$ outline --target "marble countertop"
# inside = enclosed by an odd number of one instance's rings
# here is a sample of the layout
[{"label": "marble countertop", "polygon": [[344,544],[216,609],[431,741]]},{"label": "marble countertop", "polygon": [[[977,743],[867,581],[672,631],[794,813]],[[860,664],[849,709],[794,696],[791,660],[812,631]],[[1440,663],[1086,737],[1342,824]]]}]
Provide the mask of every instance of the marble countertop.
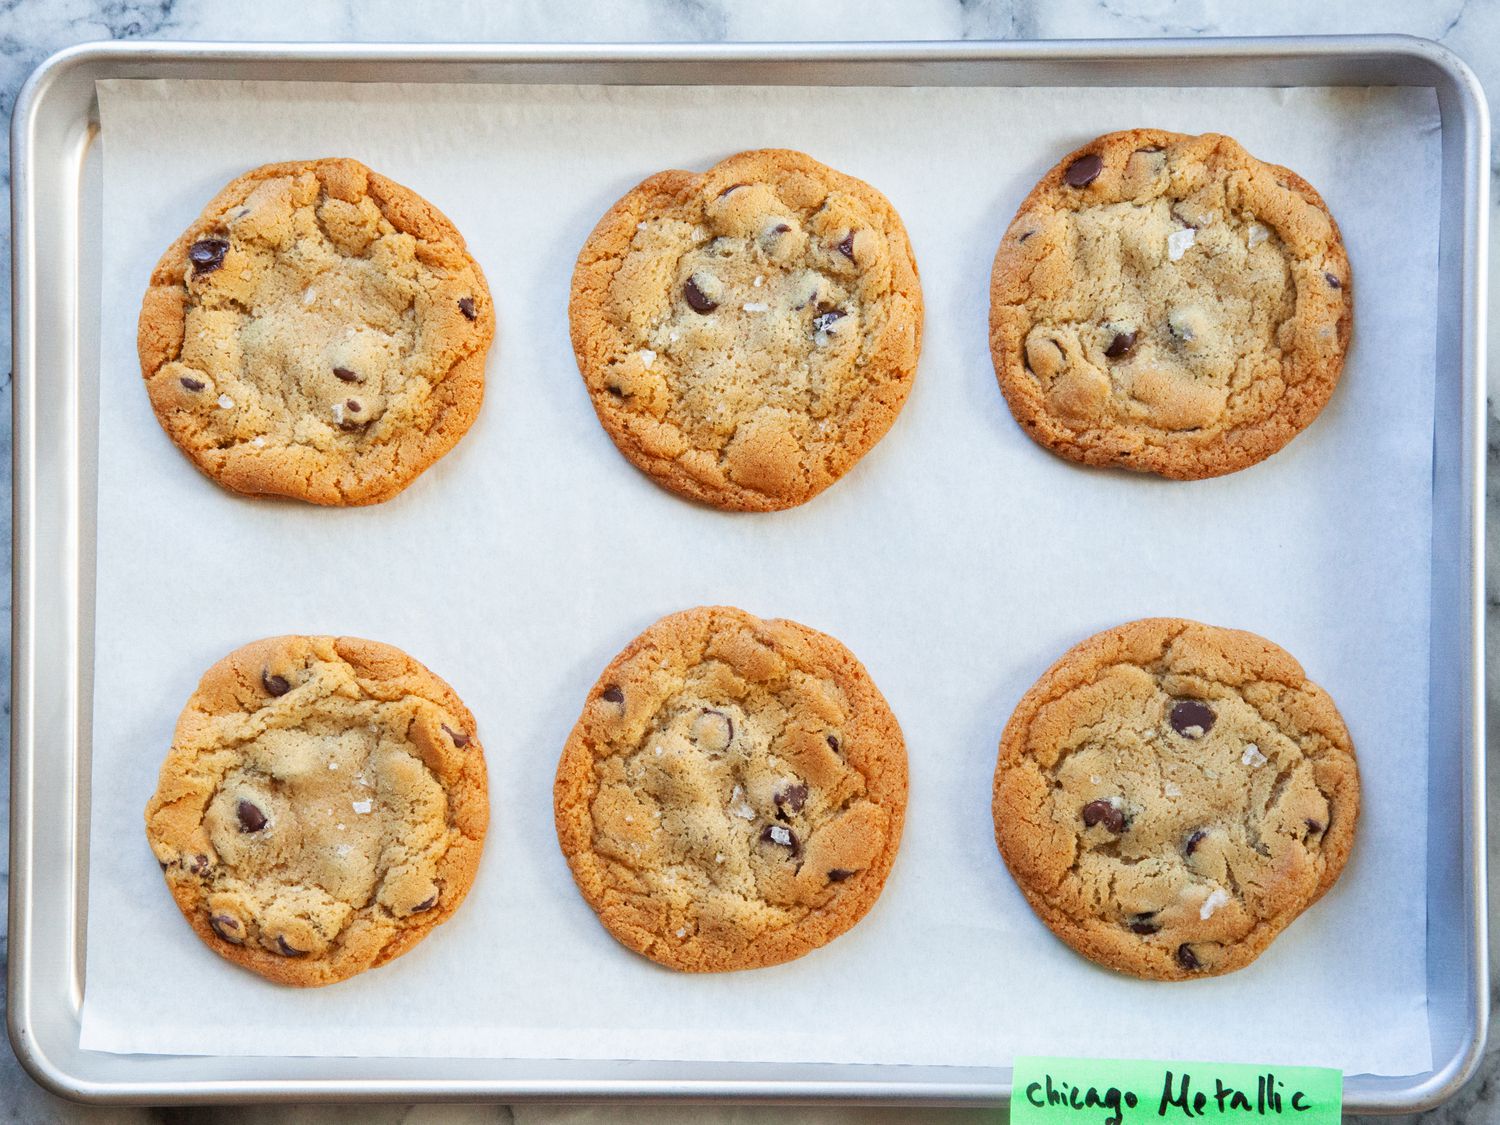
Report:
[{"label": "marble countertop", "polygon": [[[479,0],[327,0],[317,3],[289,0],[0,0],[0,112],[7,120],[24,77],[50,53],[69,44],[98,39],[159,38],[214,40],[515,41],[996,39],[1403,32],[1438,40],[1470,62],[1489,92],[1492,116],[1500,120],[1500,0],[1321,0],[1263,0],[1254,4],[1223,4],[1215,0],[906,0],[900,3],[862,0],[823,0],[814,7],[796,0],[523,0],[489,4]],[[8,1051],[0,1050],[0,1122],[200,1122],[414,1123],[639,1121],[664,1123],[794,1121],[820,1125],[884,1125],[888,1122],[958,1125],[998,1120],[1003,1114],[961,1110],[741,1109],[718,1114],[703,1107],[606,1109],[481,1106],[283,1107],[157,1110],[84,1108],[53,1098],[31,1082]],[[1482,1072],[1451,1103],[1427,1116],[1395,1119],[1436,1123],[1500,1122],[1500,1036],[1493,1036]],[[1500,548],[1496,504],[1500,497],[1500,445],[1492,435],[1489,450],[1487,603],[1500,605]],[[1491,743],[1500,732],[1500,664],[1494,613],[1487,627]],[[1496,381],[1500,379],[1500,284],[1491,285],[1490,401],[1492,432]],[[8,373],[0,393],[0,479],[10,492],[10,381]],[[1491,261],[1500,242],[1500,154],[1492,168]],[[1500,848],[1490,833],[1491,903],[1499,903]],[[0,537],[9,558],[9,504],[0,509]],[[0,353],[10,355],[9,318],[0,323]],[[0,300],[9,305],[9,273],[0,278]],[[9,259],[9,229],[0,231],[0,254]],[[9,683],[8,633],[0,681]],[[1500,785],[1492,775],[1489,798],[1497,808]],[[8,152],[4,158],[4,194],[9,197]],[[1500,981],[1500,966],[1491,948],[1492,976]],[[9,582],[1,588],[9,609]]]}]

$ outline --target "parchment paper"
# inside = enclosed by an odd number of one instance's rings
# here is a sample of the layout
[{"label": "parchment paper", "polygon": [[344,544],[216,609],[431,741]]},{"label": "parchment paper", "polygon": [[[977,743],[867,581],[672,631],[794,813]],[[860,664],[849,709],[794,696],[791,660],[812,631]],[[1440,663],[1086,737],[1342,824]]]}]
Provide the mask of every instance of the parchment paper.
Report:
[{"label": "parchment paper", "polygon": [[[105,188],[92,837],[83,1047],[118,1052],[721,1059],[1007,1065],[1016,1052],[1240,1059],[1399,1075],[1429,1068],[1424,952],[1430,519],[1439,138],[1431,90],[478,88],[121,81],[100,84]],[[1357,845],[1341,883],[1247,970],[1177,986],[1128,980],[1075,957],[1033,917],[995,853],[988,801],[999,732],[1023,690],[1067,647],[1103,627],[1157,613],[1252,629],[1287,647],[1339,702],[1360,752],[1365,804]],[[1042,452],[1014,424],[995,385],[986,343],[987,282],[994,246],[1022,196],[1061,153],[1105,130],[1148,124],[1190,132],[1221,130],[1317,184],[1342,224],[1354,266],[1357,328],[1344,382],[1313,427],[1270,461],[1220,480],[1185,483],[1077,468]],[[881,902],[849,935],[785,967],[718,976],[674,975],[616,946],[577,895],[554,838],[550,787],[559,750],[600,667],[638,631],[665,612],[714,601],[799,620],[841,638],[868,666],[907,733],[912,787],[905,840]],[[800,148],[881,188],[906,219],[920,264],[927,309],[924,353],[912,397],[890,435],[844,480],[800,510],[762,516],[709,511],[661,491],[620,457],[594,418],[570,352],[565,312],[573,257],[597,218],[627,188],[662,167],[703,168],[730,152],[766,144]],[[482,416],[456,450],[391,503],[346,511],[233,497],[199,476],[156,425],[134,354],[138,304],[155,259],[225,181],[262,161],[351,154],[432,199],[464,231],[494,290],[499,326]],[[335,987],[304,992],[274,986],[213,956],[179,918],[144,839],[141,819],[179,711],[204,668],[246,640],[284,632],[363,634],[401,646],[450,681],[475,713],[490,762],[493,822],[477,884],[457,916],[396,963]]]}]

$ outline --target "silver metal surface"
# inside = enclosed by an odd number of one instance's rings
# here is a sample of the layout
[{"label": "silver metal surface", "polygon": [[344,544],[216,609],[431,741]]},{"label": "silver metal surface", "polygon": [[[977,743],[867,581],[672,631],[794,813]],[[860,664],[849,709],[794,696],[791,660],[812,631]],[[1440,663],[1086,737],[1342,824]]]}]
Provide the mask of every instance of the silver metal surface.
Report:
[{"label": "silver metal surface", "polygon": [[1392,36],[1313,39],[1125,40],[977,43],[682,45],[435,45],[104,43],[63,50],[36,70],[19,96],[12,123],[14,255],[14,585],[9,1030],[17,1054],[34,1078],[60,1095],[91,1101],[148,1103],[277,1100],[592,1100],[656,1098],[981,1104],[1008,1102],[1012,1075],[1007,1068],[575,1061],[127,1056],[80,1050],[88,854],[100,208],[95,81],[111,77],[294,81],[663,84],[1186,86],[1417,85],[1436,89],[1442,120],[1442,181],[1434,460],[1429,811],[1428,1005],[1435,1067],[1409,1077],[1345,1076],[1346,1107],[1352,1111],[1409,1111],[1438,1104],[1456,1091],[1480,1061],[1488,1020],[1482,671],[1485,265],[1489,128],[1486,105],[1472,72],[1450,52],[1426,40]]}]

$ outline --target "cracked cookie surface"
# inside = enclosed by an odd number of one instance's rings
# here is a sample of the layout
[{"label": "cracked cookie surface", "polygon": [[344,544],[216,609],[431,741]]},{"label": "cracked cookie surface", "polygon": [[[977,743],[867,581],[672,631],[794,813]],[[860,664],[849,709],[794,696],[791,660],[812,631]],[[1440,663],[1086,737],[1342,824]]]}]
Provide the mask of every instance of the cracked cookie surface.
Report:
[{"label": "cracked cookie surface", "polygon": [[393,646],[351,638],[288,636],[256,641],[231,653],[207,672],[183,711],[146,816],[147,837],[179,908],[202,940],[219,955],[279,983],[306,987],[334,983],[400,956],[458,909],[475,876],[488,821],[487,770],[472,716],[447,684]]},{"label": "cracked cookie surface", "polygon": [[1038,917],[1075,950],[1107,967],[1149,979],[1182,980],[1241,969],[1337,880],[1351,849],[1359,807],[1358,771],[1349,734],[1332,700],[1284,650],[1253,634],[1176,619],[1146,619],[1100,633],[1067,652],[1024,696],[1004,730],[994,784],[993,811],[998,849]]},{"label": "cracked cookie surface", "polygon": [[768,511],[800,505],[836,481],[888,431],[909,393],[919,353],[923,309],[916,264],[903,223],[888,201],[870,186],[792,150],[759,150],[735,154],[701,174],[673,170],[654,175],[627,194],[600,221],[580,252],[572,284],[570,319],[575,355],[599,419],[623,454],[662,485],[724,509]]},{"label": "cracked cookie surface", "polygon": [[1336,224],[1317,192],[1291,170],[1257,161],[1231,138],[1141,129],[1104,135],[1061,160],[1026,198],[1002,239],[991,274],[990,342],[998,381],[1017,422],[1043,447],[1075,461],[1193,479],[1232,473],[1273,455],[1316,418],[1338,383],[1353,324],[1351,268]]},{"label": "cracked cookie surface", "polygon": [[327,159],[261,166],[228,184],[158,262],[143,303],[138,330],[139,359],[152,405],[164,430],[204,473],[232,491],[255,495],[280,495],[325,505],[365,505],[392,498],[457,443],[472,423],[483,399],[485,357],[494,334],[494,309],[482,274],[453,225],[427,201],[351,159]]},{"label": "cracked cookie surface", "polygon": [[593,689],[561,756],[555,786],[555,815],[560,844],[584,897],[617,941],[665,966],[688,971],[722,971],[772,965],[801,956],[847,931],[864,916],[879,895],[899,846],[907,793],[906,751],[898,723],[862,664],[837,640],[791,621],[760,619],[731,607],[704,607],[664,617],[641,634],[607,667]]}]

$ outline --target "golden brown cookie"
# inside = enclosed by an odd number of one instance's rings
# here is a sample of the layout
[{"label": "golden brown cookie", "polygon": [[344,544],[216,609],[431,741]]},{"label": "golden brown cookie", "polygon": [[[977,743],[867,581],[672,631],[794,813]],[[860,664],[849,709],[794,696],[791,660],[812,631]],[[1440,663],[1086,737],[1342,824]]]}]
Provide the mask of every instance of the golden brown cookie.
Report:
[{"label": "golden brown cookie", "polygon": [[625,456],[660,483],[684,495],[725,509],[767,511],[800,505],[839,479],[888,431],[910,391],[919,353],[923,309],[916,264],[903,223],[884,196],[868,185],[797,152],[771,149],[738,153],[701,174],[667,170],[648,179],[611,207],[584,244],[575,269],[570,306],[571,335],[578,363],[600,421]]},{"label": "golden brown cookie", "polygon": [[472,715],[447,684],[393,646],[350,638],[288,636],[256,641],[232,653],[208,670],[178,721],[172,747],[146,811],[147,836],[179,908],[202,940],[221,956],[279,983],[309,987],[334,983],[400,956],[457,909],[475,878],[488,821],[487,774]]},{"label": "golden brown cookie", "polygon": [[762,620],[736,608],[696,608],[662,618],[633,641],[603,672],[564,748],[554,785],[558,839],[584,897],[620,943],[667,966],[686,971],[722,971],[766,966],[796,958],[836,938],[861,919],[879,896],[899,846],[907,794],[906,748],[897,721],[861,663],[837,640],[788,620]]},{"label": "golden brown cookie", "polygon": [[292,497],[323,505],[365,505],[392,498],[457,443],[473,422],[482,402],[485,358],[494,334],[493,304],[481,272],[454,226],[427,201],[352,159],[268,164],[239,177],[222,190],[158,262],[143,303],[137,338],[142,371],[156,416],[170,437],[209,477],[239,493]]},{"label": "golden brown cookie", "polygon": [[1067,652],[1024,696],[1004,730],[994,784],[993,814],[1000,853],[1035,912],[1064,942],[1102,965],[1147,979],[1180,980],[1229,972],[1251,963],[1285,927],[1335,883],[1350,853],[1359,809],[1359,781],[1353,746],[1335,704],[1286,651],[1253,634],[1173,618],[1139,620],[1096,635]]},{"label": "golden brown cookie", "polygon": [[992,272],[990,338],[998,382],[1018,422],[1037,443],[1070,460],[1192,479],[1228,474],[1271,456],[1313,421],[1331,396],[1342,369],[1352,327],[1352,273],[1337,226],[1317,192],[1291,170],[1256,160],[1231,138],[1140,129],[1103,135],[1061,160],[1026,198],[1000,244]]}]

